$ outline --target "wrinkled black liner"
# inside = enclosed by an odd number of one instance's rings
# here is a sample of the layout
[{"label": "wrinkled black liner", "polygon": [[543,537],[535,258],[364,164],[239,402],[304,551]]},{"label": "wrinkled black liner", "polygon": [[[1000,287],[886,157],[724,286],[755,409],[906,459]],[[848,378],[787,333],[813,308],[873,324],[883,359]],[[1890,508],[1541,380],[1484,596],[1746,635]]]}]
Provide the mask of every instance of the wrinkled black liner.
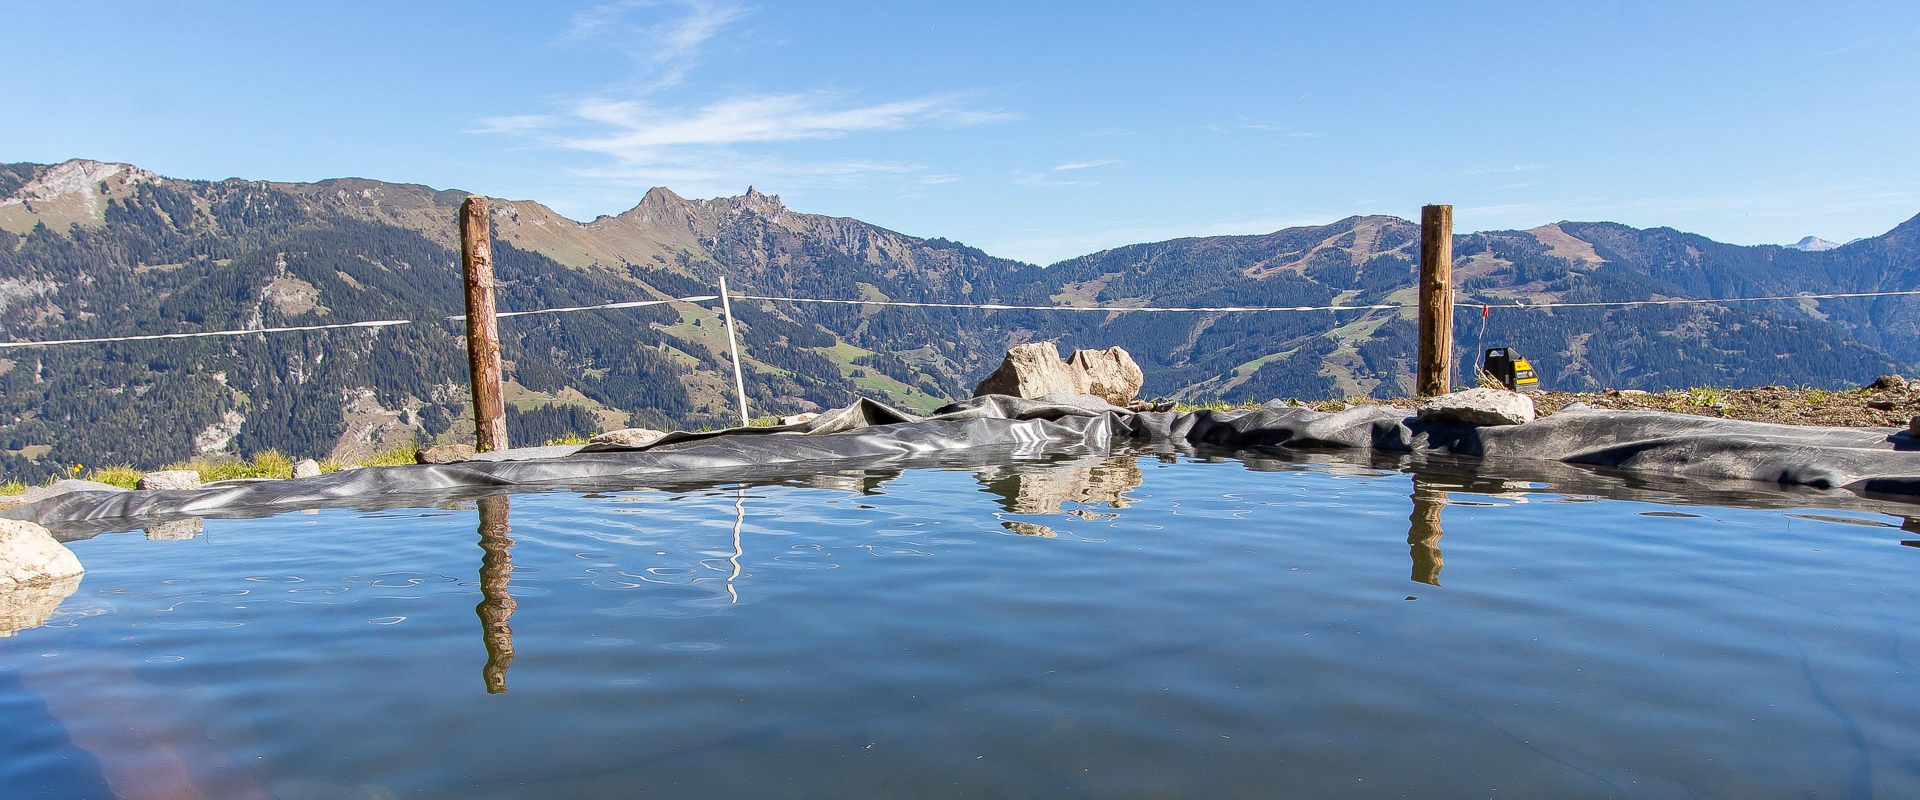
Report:
[{"label": "wrinkled black liner", "polygon": [[1023,459],[1134,452],[1235,455],[1254,468],[1293,468],[1298,459],[1435,475],[1468,491],[1516,480],[1545,482],[1557,491],[1690,504],[1774,507],[1829,506],[1901,514],[1920,511],[1907,503],[1920,501],[1920,441],[1899,430],[1790,426],[1651,412],[1566,410],[1527,425],[1489,427],[1422,423],[1405,410],[1366,405],[1331,414],[1276,403],[1251,410],[1133,413],[990,395],[951,405],[924,419],[866,400],[804,424],[695,434],[676,433],[644,449],[595,444],[556,458],[554,448],[491,455],[494,460],[350,470],[307,479],[249,483],[190,491],[75,492],[0,513],[45,524],[65,540],[183,517],[251,517],[321,507],[369,509],[430,506],[508,491],[549,490],[689,489],[724,484],[781,482],[791,477],[858,470],[878,475],[918,466],[965,468]]}]

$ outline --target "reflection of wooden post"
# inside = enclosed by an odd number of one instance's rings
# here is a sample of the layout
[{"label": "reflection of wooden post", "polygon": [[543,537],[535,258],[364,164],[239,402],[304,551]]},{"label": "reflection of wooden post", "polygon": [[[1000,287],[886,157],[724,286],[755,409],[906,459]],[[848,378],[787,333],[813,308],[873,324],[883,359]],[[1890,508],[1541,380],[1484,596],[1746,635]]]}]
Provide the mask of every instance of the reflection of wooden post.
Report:
[{"label": "reflection of wooden post", "polygon": [[1417,475],[1413,479],[1414,487],[1412,496],[1413,510],[1410,516],[1410,526],[1407,540],[1412,564],[1411,580],[1422,583],[1439,586],[1438,577],[1445,564],[1438,543],[1443,535],[1441,524],[1442,511],[1447,503],[1447,492],[1431,485]]},{"label": "reflection of wooden post", "polygon": [[502,364],[496,308],[495,285],[490,238],[490,214],[487,197],[469,196],[459,209],[466,311],[465,323],[470,370],[471,391],[476,425],[476,450],[486,452],[509,448],[502,390]]},{"label": "reflection of wooden post", "polygon": [[515,655],[510,620],[518,604],[508,591],[512,569],[511,549],[515,541],[508,537],[510,501],[506,495],[496,495],[478,500],[480,546],[484,551],[480,572],[480,585],[483,599],[475,609],[483,625],[483,639],[488,655],[482,675],[489,694],[506,693],[505,675]]},{"label": "reflection of wooden post", "polygon": [[1421,396],[1441,395],[1451,391],[1450,365],[1452,353],[1453,297],[1451,276],[1452,262],[1452,207],[1448,205],[1427,205],[1422,208],[1421,255],[1418,292],[1418,325],[1419,339],[1417,356],[1416,393]]}]

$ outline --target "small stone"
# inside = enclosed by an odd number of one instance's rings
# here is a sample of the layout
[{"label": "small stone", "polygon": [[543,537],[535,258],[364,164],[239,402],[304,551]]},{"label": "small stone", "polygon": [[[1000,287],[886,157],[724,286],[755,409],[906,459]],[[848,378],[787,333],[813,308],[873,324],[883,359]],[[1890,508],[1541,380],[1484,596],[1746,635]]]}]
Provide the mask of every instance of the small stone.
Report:
[{"label": "small stone", "polygon": [[816,412],[808,412],[799,414],[781,417],[778,422],[782,426],[805,424],[818,418],[820,414]]},{"label": "small stone", "polygon": [[1877,410],[1889,411],[1894,409],[1896,405],[1892,400],[1870,400],[1865,404],[1868,409]]},{"label": "small stone", "polygon": [[590,438],[589,442],[595,444],[608,444],[627,447],[645,447],[653,444],[665,436],[667,432],[644,428],[627,428],[602,433]]},{"label": "small stone", "polygon": [[198,472],[193,470],[165,470],[147,473],[140,478],[136,485],[140,490],[196,490],[202,488],[202,480]]},{"label": "small stone", "polygon": [[1868,385],[1868,389],[1905,389],[1909,386],[1907,379],[1897,374],[1881,376]]},{"label": "small stone", "polygon": [[476,454],[474,446],[463,444],[442,444],[420,449],[416,453],[416,462],[420,464],[451,464],[473,459]]},{"label": "small stone", "polygon": [[1622,396],[1643,396],[1651,394],[1648,391],[1635,389],[1624,389],[1618,391],[1618,394]]},{"label": "small stone", "polygon": [[84,570],[76,556],[64,545],[54,539],[46,529],[35,523],[16,520],[0,519],[0,588],[10,588],[15,585],[32,583],[41,584],[80,575]]},{"label": "small stone", "polygon": [[1422,422],[1445,422],[1492,426],[1525,424],[1535,420],[1535,411],[1532,399],[1519,392],[1486,388],[1472,388],[1464,391],[1430,398],[1416,414]]},{"label": "small stone", "polygon": [[302,459],[294,464],[291,477],[295,479],[317,477],[323,473],[318,462],[313,459]]}]

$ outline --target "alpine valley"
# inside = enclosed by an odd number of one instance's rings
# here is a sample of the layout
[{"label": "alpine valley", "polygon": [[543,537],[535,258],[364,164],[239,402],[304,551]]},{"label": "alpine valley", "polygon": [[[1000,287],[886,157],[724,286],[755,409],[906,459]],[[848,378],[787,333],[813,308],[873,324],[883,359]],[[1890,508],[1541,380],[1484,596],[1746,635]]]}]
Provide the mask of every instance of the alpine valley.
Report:
[{"label": "alpine valley", "polygon": [[[407,442],[471,437],[462,345],[455,212],[464,192],[359,179],[298,183],[174,180],[125,164],[75,160],[56,165],[0,164],[0,340],[29,341],[404,319],[415,324],[387,328],[0,349],[0,477],[36,481],[76,463],[155,466],[198,454],[280,452],[346,460]],[[1396,304],[1413,300],[1418,228],[1399,217],[1370,216],[1258,235],[1190,238],[1120,247],[1043,267],[995,257],[957,242],[906,235],[850,219],[799,213],[764,193],[695,201],[656,187],[628,212],[579,223],[531,201],[494,201],[495,253],[502,311],[713,294],[719,275],[747,295],[979,304],[1219,307]],[[1779,385],[1849,387],[1920,363],[1920,297],[1892,297],[1591,308],[1512,309],[1499,304],[1761,296],[1902,290],[1920,287],[1920,216],[1883,235],[1831,248],[1730,245],[1675,230],[1580,221],[1456,236],[1455,271],[1461,302],[1495,306],[1456,314],[1457,364],[1472,364],[1477,346],[1511,345],[1532,361],[1549,389]],[[757,414],[815,411],[866,396],[923,412],[966,394],[1012,343],[1056,338],[1064,348],[1124,345],[1143,365],[1147,395],[1189,400],[1404,396],[1410,388],[1415,334],[1410,310],[1267,313],[1067,313],[744,301],[736,303],[749,398]],[[522,444],[621,426],[682,427],[726,424],[733,414],[726,336],[714,303],[671,303],[647,307],[502,319],[511,439]]]}]

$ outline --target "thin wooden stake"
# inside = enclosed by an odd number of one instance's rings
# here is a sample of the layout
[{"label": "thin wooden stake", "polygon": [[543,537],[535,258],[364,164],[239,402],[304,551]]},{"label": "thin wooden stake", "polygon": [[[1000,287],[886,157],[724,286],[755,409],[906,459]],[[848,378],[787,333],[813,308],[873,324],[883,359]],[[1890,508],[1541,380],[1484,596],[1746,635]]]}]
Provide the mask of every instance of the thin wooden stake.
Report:
[{"label": "thin wooden stake", "polygon": [[502,390],[502,364],[496,308],[495,285],[490,238],[490,212],[487,197],[468,196],[463,203],[459,214],[466,310],[465,322],[470,371],[471,393],[476,425],[476,450],[482,453],[509,448]]},{"label": "thin wooden stake", "polygon": [[719,292],[731,354],[731,358],[736,386],[738,406],[743,426],[751,426],[751,421],[745,392],[741,362],[733,317],[731,313],[729,293],[725,276],[719,278]]},{"label": "thin wooden stake", "polygon": [[1453,320],[1452,263],[1452,207],[1448,205],[1426,205],[1422,210],[1418,324],[1419,336],[1416,383],[1416,393],[1426,397],[1451,392],[1451,367]]}]

